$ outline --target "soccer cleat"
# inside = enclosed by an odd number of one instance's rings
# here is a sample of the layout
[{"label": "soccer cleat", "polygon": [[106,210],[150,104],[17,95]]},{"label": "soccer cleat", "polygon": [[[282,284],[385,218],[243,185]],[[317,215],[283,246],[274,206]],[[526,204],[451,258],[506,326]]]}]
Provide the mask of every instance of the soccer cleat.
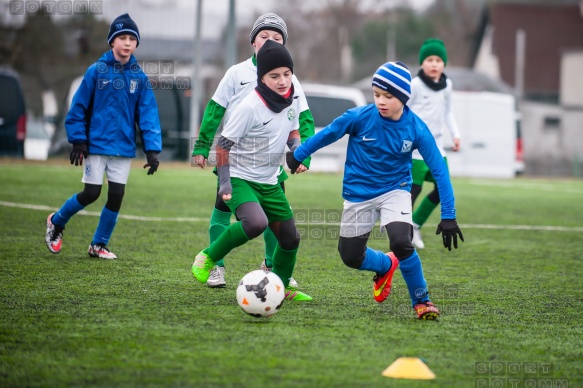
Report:
[{"label": "soccer cleat", "polygon": [[412,244],[418,249],[424,249],[425,247],[421,234],[420,229],[418,226],[414,225],[413,228],[413,233]]},{"label": "soccer cleat", "polygon": [[53,253],[57,254],[61,251],[62,247],[62,238],[64,227],[59,226],[52,223],[52,218],[55,213],[51,213],[47,218],[46,225],[46,230],[45,241],[49,250]]},{"label": "soccer cleat", "polygon": [[373,296],[376,302],[380,303],[387,299],[390,294],[391,290],[391,286],[393,275],[399,264],[399,262],[393,252],[388,252],[387,255],[391,261],[391,266],[389,270],[382,276],[376,275],[373,278]]},{"label": "soccer cleat", "polygon": [[284,300],[295,301],[311,301],[312,297],[302,292],[295,289],[295,288],[288,286],[286,289]]},{"label": "soccer cleat", "polygon": [[111,259],[109,260],[117,259],[117,256],[108,249],[105,245],[101,244],[93,244],[93,243],[89,245],[88,253],[90,257],[106,259]]},{"label": "soccer cleat", "polygon": [[[289,287],[296,288],[300,287],[299,286],[296,280],[292,277],[289,280]],[[271,267],[267,267],[265,259],[260,266],[260,270],[261,269],[265,271],[269,272],[273,269]]]},{"label": "soccer cleat", "polygon": [[414,309],[417,314],[417,319],[428,320],[435,320],[439,318],[440,313],[436,306],[430,301],[425,302],[421,302],[415,305]]},{"label": "soccer cleat", "polygon": [[193,263],[191,269],[193,275],[200,283],[205,283],[209,280],[210,272],[215,263],[203,250],[197,254]]},{"label": "soccer cleat", "polygon": [[211,271],[209,277],[209,278],[206,283],[208,287],[215,288],[221,288],[226,286],[225,275],[225,267],[214,266]]}]

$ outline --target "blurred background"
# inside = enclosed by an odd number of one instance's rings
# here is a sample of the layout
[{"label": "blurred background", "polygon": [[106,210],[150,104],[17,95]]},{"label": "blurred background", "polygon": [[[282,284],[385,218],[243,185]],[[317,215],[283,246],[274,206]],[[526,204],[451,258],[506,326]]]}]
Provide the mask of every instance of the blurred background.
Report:
[{"label": "blurred background", "polygon": [[[583,161],[583,0],[282,0],[134,0],[76,1],[0,0],[0,156],[41,160],[64,157],[69,150],[63,123],[72,97],[85,70],[109,49],[106,39],[110,23],[118,15],[128,12],[140,29],[141,41],[135,55],[152,81],[158,104],[163,128],[164,158],[187,163],[203,110],[228,67],[253,55],[249,32],[256,18],[265,12],[275,12],[286,21],[289,34],[288,46],[294,58],[295,72],[305,89],[318,129],[350,107],[372,102],[371,77],[378,66],[389,60],[400,60],[408,65],[413,75],[418,72],[418,50],[425,39],[435,37],[445,41],[449,58],[445,73],[453,81],[455,115],[462,134],[462,152],[448,154],[452,176],[512,178],[518,175],[582,177]],[[312,166],[315,171],[339,171],[343,166],[344,148],[332,149]]]}]

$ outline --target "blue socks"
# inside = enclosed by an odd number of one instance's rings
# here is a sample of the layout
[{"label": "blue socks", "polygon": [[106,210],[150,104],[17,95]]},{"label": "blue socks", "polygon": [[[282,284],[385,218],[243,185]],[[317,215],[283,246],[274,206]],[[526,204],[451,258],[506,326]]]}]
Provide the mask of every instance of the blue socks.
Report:
[{"label": "blue socks", "polygon": [[391,261],[389,257],[383,252],[369,248],[367,247],[364,260],[359,270],[367,270],[375,272],[380,275],[385,274],[391,267]]},{"label": "blue socks", "polygon": [[416,251],[412,255],[401,261],[399,267],[403,277],[407,285],[413,306],[420,302],[426,302],[430,300],[428,293],[426,280],[425,280],[420,259]]},{"label": "blue socks", "polygon": [[117,218],[119,213],[111,211],[104,206],[100,218],[98,226],[92,241],[92,244],[100,244],[107,245],[117,222]]},{"label": "blue socks", "polygon": [[52,219],[52,223],[60,226],[64,227],[71,217],[77,213],[84,208],[77,200],[77,194],[75,194],[67,200],[57,212],[53,215]]}]

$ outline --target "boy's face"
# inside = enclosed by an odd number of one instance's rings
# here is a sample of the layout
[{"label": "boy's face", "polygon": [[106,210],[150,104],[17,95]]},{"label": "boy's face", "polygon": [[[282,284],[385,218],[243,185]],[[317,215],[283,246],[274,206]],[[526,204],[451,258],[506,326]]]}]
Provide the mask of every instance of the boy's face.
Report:
[{"label": "boy's face", "polygon": [[286,96],[291,88],[292,80],[292,71],[287,67],[282,67],[271,70],[260,79],[265,83],[267,87],[278,94],[282,96]]},{"label": "boy's face", "polygon": [[279,32],[271,30],[261,30],[257,35],[253,44],[255,50],[255,54],[257,54],[259,50],[267,40],[272,40],[278,43],[283,44],[283,36]]},{"label": "boy's face", "polygon": [[116,37],[112,43],[112,48],[114,56],[117,60],[124,64],[128,62],[131,56],[135,50],[137,46],[137,40],[135,36],[127,34],[123,34]]},{"label": "boy's face", "polygon": [[426,76],[427,76],[435,81],[439,81],[445,65],[444,61],[440,57],[435,55],[431,55],[424,59],[421,65],[422,69]]},{"label": "boy's face", "polygon": [[403,112],[403,103],[397,98],[392,95],[388,92],[373,85],[373,92],[375,105],[382,117],[388,118],[394,120],[399,120]]}]

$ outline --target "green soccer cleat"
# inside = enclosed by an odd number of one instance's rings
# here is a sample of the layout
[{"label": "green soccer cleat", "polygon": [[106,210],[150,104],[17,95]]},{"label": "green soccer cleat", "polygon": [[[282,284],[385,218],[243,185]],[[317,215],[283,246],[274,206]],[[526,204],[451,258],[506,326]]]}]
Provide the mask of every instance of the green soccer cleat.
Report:
[{"label": "green soccer cleat", "polygon": [[209,278],[211,270],[215,263],[203,250],[197,254],[193,263],[191,270],[193,275],[198,281],[202,283],[206,283]]},{"label": "green soccer cleat", "polygon": [[310,296],[300,291],[299,291],[292,287],[288,286],[286,289],[284,300],[293,301],[311,301],[313,298]]}]

